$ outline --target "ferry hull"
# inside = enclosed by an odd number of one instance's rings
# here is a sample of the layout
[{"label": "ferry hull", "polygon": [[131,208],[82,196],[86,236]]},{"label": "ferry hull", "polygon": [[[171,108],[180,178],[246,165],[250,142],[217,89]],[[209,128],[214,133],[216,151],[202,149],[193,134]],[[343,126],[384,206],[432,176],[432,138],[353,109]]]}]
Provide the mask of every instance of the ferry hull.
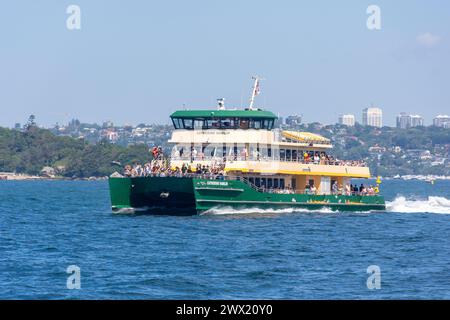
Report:
[{"label": "ferry hull", "polygon": [[159,214],[170,215],[191,215],[200,214],[217,207],[224,207],[236,209],[247,208],[274,209],[282,209],[286,208],[316,210],[324,208],[342,212],[353,211],[363,212],[370,211],[382,211],[386,210],[384,198],[380,196],[311,195],[303,194],[282,194],[257,191],[245,182],[233,180],[215,180],[191,178],[163,177],[137,177],[133,178],[110,178],[109,183],[112,208],[113,212],[126,212]]}]

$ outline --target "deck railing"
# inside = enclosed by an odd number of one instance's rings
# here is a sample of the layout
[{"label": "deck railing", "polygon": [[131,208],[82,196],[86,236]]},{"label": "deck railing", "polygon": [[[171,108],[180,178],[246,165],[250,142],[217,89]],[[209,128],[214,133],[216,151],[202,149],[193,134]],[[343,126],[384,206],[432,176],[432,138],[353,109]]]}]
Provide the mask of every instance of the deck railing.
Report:
[{"label": "deck railing", "polygon": [[303,190],[294,190],[290,188],[268,188],[263,186],[259,186],[249,181],[246,177],[230,176],[223,175],[219,174],[205,173],[177,173],[173,174],[157,173],[152,173],[147,175],[143,174],[142,175],[134,176],[131,178],[150,177],[164,177],[187,178],[193,178],[211,180],[236,181],[240,181],[246,184],[254,190],[258,192],[272,193],[277,194],[296,194],[319,195],[337,195],[368,196],[374,196],[377,194],[362,194],[362,193],[353,191],[348,194],[343,190],[342,191],[332,192],[325,194],[320,193],[319,190],[315,191]]},{"label": "deck railing", "polygon": [[237,156],[215,157],[199,156],[198,154],[196,157],[182,156],[171,156],[170,160],[179,161],[183,161],[187,163],[193,162],[204,161],[208,161],[216,163],[223,163],[237,161],[250,161],[269,162],[273,163],[274,162],[296,163],[310,165],[323,165],[340,166],[363,167],[367,167],[367,163],[365,161],[349,160],[339,160],[335,159],[331,160],[325,159],[316,160],[312,159],[308,160],[298,158],[294,160],[295,159],[284,159],[270,158],[265,156],[255,157],[247,156],[249,157]]}]

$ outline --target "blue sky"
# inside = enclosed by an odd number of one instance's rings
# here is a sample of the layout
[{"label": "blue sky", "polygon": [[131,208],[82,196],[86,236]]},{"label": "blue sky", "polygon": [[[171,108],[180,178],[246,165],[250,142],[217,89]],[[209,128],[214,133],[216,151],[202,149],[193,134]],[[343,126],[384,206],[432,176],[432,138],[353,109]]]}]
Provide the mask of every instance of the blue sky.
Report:
[{"label": "blue sky", "polygon": [[[169,114],[184,105],[194,108],[215,107],[215,98],[225,97],[227,107],[247,105],[250,93],[252,75],[257,74],[265,77],[256,104],[285,116],[291,114],[303,114],[305,122],[335,123],[340,113],[354,113],[359,121],[362,109],[373,104],[382,107],[386,124],[393,126],[396,114],[402,111],[423,114],[428,125],[436,114],[450,113],[450,2],[442,0],[414,1],[347,0],[337,1],[235,1],[117,1],[53,0],[31,1],[16,0],[2,3],[0,14],[0,126],[11,126],[16,122],[25,122],[29,114],[35,114],[38,123],[47,126],[77,118],[85,122],[101,122],[110,120],[118,124],[167,123]],[[366,28],[366,9],[371,3],[381,7],[381,30],[371,31]],[[81,30],[67,30],[66,25],[66,9],[71,3],[81,7]]]}]

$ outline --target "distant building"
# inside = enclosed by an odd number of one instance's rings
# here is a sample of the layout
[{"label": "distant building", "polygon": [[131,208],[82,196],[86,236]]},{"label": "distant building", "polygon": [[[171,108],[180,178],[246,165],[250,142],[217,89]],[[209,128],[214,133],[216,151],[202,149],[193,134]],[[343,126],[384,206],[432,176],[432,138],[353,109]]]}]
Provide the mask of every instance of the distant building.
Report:
[{"label": "distant building", "polygon": [[15,123],[14,128],[16,130],[20,130],[21,128],[21,124],[19,123]]},{"label": "distant building", "polygon": [[423,126],[424,122],[422,117],[418,115],[412,115],[402,112],[397,116],[396,120],[396,124],[397,128],[399,128],[404,129],[412,127]]},{"label": "distant building", "polygon": [[274,125],[276,128],[280,128],[284,123],[283,121],[283,117],[282,117],[278,115],[278,118],[275,120]]},{"label": "distant building", "polygon": [[373,107],[369,107],[371,108],[367,108],[363,109],[363,113],[362,120],[363,125],[367,126],[382,127],[382,110],[379,108]]},{"label": "distant building", "polygon": [[352,114],[343,114],[339,116],[338,123],[342,125],[350,126],[354,126],[355,124],[355,116]]},{"label": "distant building", "polygon": [[119,137],[118,133],[112,130],[108,129],[106,129],[103,133],[102,131],[102,136],[109,140],[109,141],[114,143],[115,142],[117,141]]},{"label": "distant building", "polygon": [[437,115],[433,120],[433,125],[437,127],[441,127],[448,128],[450,127],[450,117],[447,115]]},{"label": "distant building", "polygon": [[422,116],[418,115],[411,115],[411,127],[425,126],[424,125],[424,120]]},{"label": "distant building", "polygon": [[103,128],[110,128],[114,127],[114,126],[113,122],[109,121],[105,121],[102,125]]},{"label": "distant building", "polygon": [[405,129],[411,127],[411,119],[410,115],[404,112],[401,112],[396,118],[396,127],[398,128]]},{"label": "distant building", "polygon": [[287,117],[285,121],[286,125],[293,126],[297,126],[301,124],[302,120],[302,116],[296,115],[291,115]]}]

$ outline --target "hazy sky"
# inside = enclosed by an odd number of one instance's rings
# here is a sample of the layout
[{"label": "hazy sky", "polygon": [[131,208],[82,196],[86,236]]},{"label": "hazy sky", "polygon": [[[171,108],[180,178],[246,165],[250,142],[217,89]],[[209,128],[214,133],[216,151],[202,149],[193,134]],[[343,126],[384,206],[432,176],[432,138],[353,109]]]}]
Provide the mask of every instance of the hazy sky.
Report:
[{"label": "hazy sky", "polygon": [[[257,74],[264,77],[256,104],[285,116],[289,114],[303,114],[305,122],[335,123],[340,113],[354,113],[359,121],[362,109],[373,104],[383,108],[385,124],[394,124],[396,114],[402,111],[423,114],[427,125],[436,114],[450,113],[450,2],[442,0],[412,1],[351,0],[333,1],[265,1],[259,0],[155,1],[15,0],[1,2],[0,15],[0,126],[11,126],[16,122],[24,123],[31,112],[36,115],[38,124],[47,126],[77,118],[84,122],[101,122],[110,120],[117,124],[166,123],[171,112],[185,105],[194,108],[215,107],[215,98],[224,97],[228,107],[248,104],[252,75]],[[71,3],[81,7],[81,30],[70,30],[66,28],[67,8]],[[368,30],[366,9],[371,3],[381,7],[381,30]]]}]

